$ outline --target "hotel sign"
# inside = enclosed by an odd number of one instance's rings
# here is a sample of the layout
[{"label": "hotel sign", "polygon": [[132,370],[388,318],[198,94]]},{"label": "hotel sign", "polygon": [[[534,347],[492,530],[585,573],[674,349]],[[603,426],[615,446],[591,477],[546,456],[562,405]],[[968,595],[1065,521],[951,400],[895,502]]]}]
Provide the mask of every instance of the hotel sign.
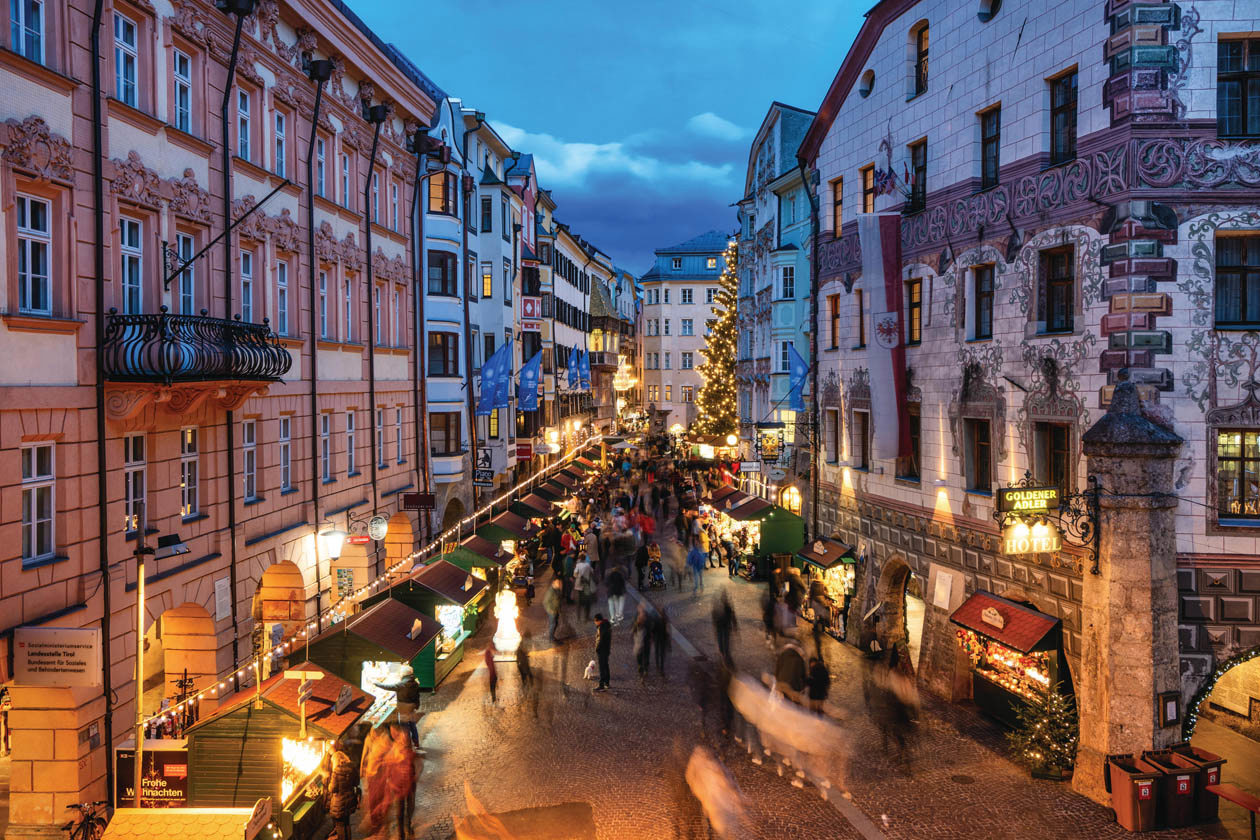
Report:
[{"label": "hotel sign", "polygon": [[999,488],[998,493],[998,511],[1019,514],[1038,514],[1059,508],[1060,492],[1058,487],[1016,487],[1012,488]]},{"label": "hotel sign", "polygon": [[1059,530],[1053,524],[1039,523],[1030,526],[1020,521],[1007,527],[1003,533],[1003,554],[1016,555],[1051,553],[1059,551],[1062,546]]}]

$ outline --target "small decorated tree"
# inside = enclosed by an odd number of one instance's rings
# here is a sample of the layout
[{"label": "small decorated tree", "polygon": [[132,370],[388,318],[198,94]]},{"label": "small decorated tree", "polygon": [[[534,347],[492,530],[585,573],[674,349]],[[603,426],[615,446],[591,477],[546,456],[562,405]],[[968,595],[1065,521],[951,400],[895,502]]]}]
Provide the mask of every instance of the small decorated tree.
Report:
[{"label": "small decorated tree", "polygon": [[1035,776],[1047,778],[1063,778],[1073,768],[1079,733],[1077,710],[1073,699],[1060,692],[1058,685],[1053,688],[1037,692],[1029,702],[1018,710],[1016,728],[1006,737],[1015,751],[1017,760],[1029,767]]},{"label": "small decorated tree", "polygon": [[703,380],[696,398],[697,413],[694,430],[702,434],[729,434],[737,431],[738,425],[735,367],[737,355],[738,250],[735,240],[730,240],[724,253],[725,266],[720,276],[718,290],[715,301],[719,310],[716,317],[706,322],[710,329],[705,348],[700,351],[705,359],[697,368]]}]

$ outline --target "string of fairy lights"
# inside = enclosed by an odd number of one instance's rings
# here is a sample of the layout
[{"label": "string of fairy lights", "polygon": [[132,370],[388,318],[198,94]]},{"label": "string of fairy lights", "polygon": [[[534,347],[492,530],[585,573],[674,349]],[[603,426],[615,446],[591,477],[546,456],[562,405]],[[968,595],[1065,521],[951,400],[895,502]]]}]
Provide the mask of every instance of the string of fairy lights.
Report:
[{"label": "string of fairy lights", "polygon": [[145,728],[176,720],[180,713],[191,709],[200,701],[229,694],[236,690],[251,671],[259,674],[263,660],[289,653],[309,637],[317,636],[327,624],[332,625],[349,616],[351,607],[383,585],[392,585],[394,577],[410,564],[439,552],[453,538],[457,540],[465,525],[474,524],[477,519],[493,511],[494,507],[511,499],[578,458],[584,449],[603,440],[603,435],[596,434],[555,463],[547,466],[505,492],[439,535],[427,545],[413,552],[389,568],[374,580],[352,592],[336,604],[325,610],[294,635],[266,651],[260,651],[246,664],[237,668],[233,673],[219,678],[217,683],[201,690],[145,719],[143,724]]}]

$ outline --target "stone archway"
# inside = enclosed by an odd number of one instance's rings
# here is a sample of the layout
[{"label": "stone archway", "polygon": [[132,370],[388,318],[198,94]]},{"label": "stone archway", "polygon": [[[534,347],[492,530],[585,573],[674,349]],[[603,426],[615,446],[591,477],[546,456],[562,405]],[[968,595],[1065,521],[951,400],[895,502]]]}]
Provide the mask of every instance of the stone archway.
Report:
[{"label": "stone archway", "polygon": [[262,636],[258,639],[259,649],[270,649],[300,631],[306,618],[306,587],[305,580],[299,567],[291,561],[280,561],[266,568],[261,576],[253,599],[252,614],[257,632]]},{"label": "stone archway", "polygon": [[441,533],[445,533],[447,529],[454,527],[460,523],[466,516],[466,509],[462,500],[458,497],[452,497],[448,503],[443,514],[440,530]]},{"label": "stone archway", "polygon": [[143,703],[144,714],[153,714],[159,711],[162,698],[176,698],[181,692],[180,682],[186,675],[192,682],[188,689],[193,690],[213,684],[217,678],[216,652],[217,644],[214,619],[204,608],[196,604],[187,602],[163,612],[146,630],[143,653],[145,673]]},{"label": "stone archway", "polygon": [[392,569],[400,564],[404,565],[398,571],[406,571],[406,562],[416,547],[415,533],[411,518],[404,512],[398,511],[389,520],[387,533],[384,541],[386,557],[386,569]]},{"label": "stone archway", "polygon": [[880,605],[880,619],[876,627],[876,635],[881,646],[886,649],[899,644],[905,645],[910,655],[910,661],[917,671],[922,641],[925,609],[918,581],[902,554],[894,554],[885,562],[876,587],[876,603]]}]

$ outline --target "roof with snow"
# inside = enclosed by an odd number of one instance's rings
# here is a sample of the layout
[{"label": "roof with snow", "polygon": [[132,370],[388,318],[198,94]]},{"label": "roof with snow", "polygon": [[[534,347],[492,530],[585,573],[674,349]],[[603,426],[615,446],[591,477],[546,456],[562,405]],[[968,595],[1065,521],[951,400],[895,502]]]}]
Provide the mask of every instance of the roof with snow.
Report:
[{"label": "roof with snow", "polygon": [[712,230],[677,245],[664,248],[656,249],[655,254],[698,253],[724,252],[730,239],[730,234],[716,230]]}]

